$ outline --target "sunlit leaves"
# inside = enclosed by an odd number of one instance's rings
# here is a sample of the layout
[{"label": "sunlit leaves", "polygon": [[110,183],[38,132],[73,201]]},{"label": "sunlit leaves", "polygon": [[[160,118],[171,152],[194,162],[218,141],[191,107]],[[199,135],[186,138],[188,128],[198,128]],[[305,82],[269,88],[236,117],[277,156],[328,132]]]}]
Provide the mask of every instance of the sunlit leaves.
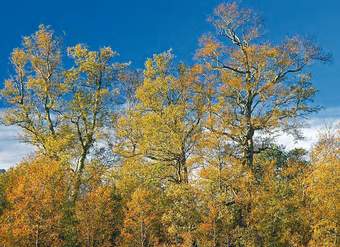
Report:
[{"label": "sunlit leaves", "polygon": [[322,134],[312,151],[310,161],[304,149],[287,150],[274,144],[275,136],[282,131],[299,136],[298,127],[303,124],[301,118],[317,110],[311,103],[316,90],[311,83],[312,76],[308,68],[316,60],[325,62],[329,57],[311,41],[296,37],[288,38],[280,44],[265,41],[261,37],[261,26],[257,15],[251,10],[241,8],[235,3],[220,4],[209,19],[217,31],[216,35],[209,34],[202,37],[194,64],[176,63],[176,58],[170,50],[153,56],[146,60],[143,72],[126,67],[130,64],[117,62],[118,53],[109,47],[92,50],[84,44],[77,44],[65,50],[61,45],[61,41],[49,27],[41,25],[33,35],[24,38],[22,47],[13,50],[10,60],[13,66],[13,75],[5,81],[1,94],[10,107],[2,116],[2,124],[19,126],[24,132],[23,140],[37,147],[35,156],[0,176],[0,245],[11,246],[189,246],[338,246],[339,132]]},{"label": "sunlit leaves", "polygon": [[23,245],[34,245],[37,243],[43,245],[61,245],[63,242],[60,237],[62,233],[62,211],[67,195],[67,171],[57,162],[44,157],[20,165],[6,174],[7,180],[5,187],[5,198],[9,203],[3,212],[1,217],[0,232],[0,241],[4,246]]}]

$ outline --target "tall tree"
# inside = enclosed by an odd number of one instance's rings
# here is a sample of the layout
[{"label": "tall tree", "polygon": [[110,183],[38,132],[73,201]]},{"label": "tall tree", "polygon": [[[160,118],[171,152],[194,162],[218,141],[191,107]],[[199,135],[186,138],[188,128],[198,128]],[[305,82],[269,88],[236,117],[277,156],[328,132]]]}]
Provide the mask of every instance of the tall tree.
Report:
[{"label": "tall tree", "polygon": [[119,88],[118,79],[120,74],[127,64],[117,63],[113,63],[112,59],[119,54],[108,47],[103,48],[98,51],[91,51],[83,45],[77,45],[68,49],[69,56],[74,59],[75,66],[66,72],[66,80],[70,87],[72,94],[72,98],[68,101],[67,113],[66,117],[70,122],[74,128],[74,133],[76,140],[76,149],[79,154],[77,162],[76,171],[77,174],[74,186],[74,201],[78,196],[79,190],[81,183],[81,179],[84,169],[86,161],[91,150],[100,139],[104,129],[108,126],[107,122],[112,118],[112,114],[115,109],[113,98],[119,94]]},{"label": "tall tree", "polygon": [[210,129],[228,137],[236,148],[235,155],[243,160],[243,163],[252,168],[254,161],[254,154],[258,153],[267,148],[265,138],[256,140],[259,133],[272,136],[282,130],[293,134],[298,135],[297,128],[301,123],[301,117],[319,109],[309,104],[316,91],[310,82],[311,76],[307,69],[315,60],[326,61],[330,57],[310,41],[296,37],[289,38],[279,45],[269,43],[261,38],[261,27],[258,16],[249,9],[240,9],[236,3],[219,4],[210,20],[217,31],[217,36],[204,36],[201,40],[202,47],[198,50],[197,55],[205,66],[212,74],[212,92],[208,95],[211,100],[210,109]]},{"label": "tall tree", "polygon": [[199,65],[191,68],[182,65],[174,69],[172,64],[173,56],[170,52],[165,52],[147,60],[145,64],[144,77],[143,84],[136,90],[137,103],[135,107],[130,110],[117,121],[117,137],[118,139],[117,152],[126,157],[132,157],[138,155],[156,163],[160,163],[168,165],[173,171],[168,175],[168,179],[176,183],[188,183],[189,174],[193,155],[202,130],[202,120],[203,116],[204,102],[201,97],[203,88],[200,82],[199,77],[201,70]]},{"label": "tall tree", "polygon": [[121,86],[118,82],[123,70],[128,65],[111,61],[119,54],[108,47],[103,48],[98,51],[91,51],[83,45],[78,45],[69,48],[68,52],[74,63],[72,68],[68,70],[63,69],[62,64],[63,52],[60,39],[56,37],[50,28],[41,25],[38,31],[29,37],[25,37],[23,41],[23,48],[15,49],[10,57],[15,70],[14,76],[5,82],[5,86],[1,93],[4,98],[11,106],[2,119],[3,123],[10,125],[16,125],[22,128],[27,141],[38,147],[39,151],[59,159],[63,156],[72,161],[76,160],[76,179],[74,187],[74,198],[77,197],[86,160],[95,143],[98,142],[105,126],[109,126],[107,123],[116,107],[114,97],[120,94],[119,90]]},{"label": "tall tree", "polygon": [[10,106],[9,110],[5,112],[1,122],[7,125],[17,125],[23,129],[25,140],[39,148],[43,152],[55,155],[59,152],[63,151],[69,139],[65,132],[61,134],[60,126],[62,125],[62,119],[60,114],[62,103],[62,97],[67,90],[67,88],[63,80],[62,55],[60,39],[54,35],[53,31],[48,27],[41,25],[38,31],[28,37],[24,37],[22,48],[15,48],[11,55],[11,62],[14,68],[14,74],[10,79],[6,80],[4,88],[0,93]]}]

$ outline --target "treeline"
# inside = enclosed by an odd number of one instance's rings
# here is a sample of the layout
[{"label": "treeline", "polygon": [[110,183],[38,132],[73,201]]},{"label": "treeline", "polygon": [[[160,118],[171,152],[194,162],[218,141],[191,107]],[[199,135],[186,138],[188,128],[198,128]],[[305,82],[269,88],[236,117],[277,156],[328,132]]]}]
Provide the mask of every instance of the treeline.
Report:
[{"label": "treeline", "polygon": [[33,35],[23,38],[22,46],[13,50],[10,60],[13,66],[13,74],[4,84],[1,94],[9,108],[2,115],[2,124],[18,126],[22,131],[23,140],[37,147],[34,155],[0,175],[0,246],[189,246],[205,247],[234,246],[338,246],[339,194],[339,129],[323,133],[312,150],[295,149],[288,151],[275,143],[275,137],[281,133],[302,137],[299,131],[305,117],[319,109],[312,101],[316,91],[311,82],[310,66],[316,61],[327,62],[329,55],[311,41],[296,37],[288,38],[279,44],[272,44],[261,35],[261,24],[257,15],[251,10],[240,8],[236,3],[220,4],[209,20],[216,29],[216,33],[202,36],[193,64],[176,63],[171,50],[146,59],[144,71],[132,68],[129,63],[115,62],[117,53],[107,46],[95,52],[82,43],[65,49],[60,38],[48,27],[42,25]]}]

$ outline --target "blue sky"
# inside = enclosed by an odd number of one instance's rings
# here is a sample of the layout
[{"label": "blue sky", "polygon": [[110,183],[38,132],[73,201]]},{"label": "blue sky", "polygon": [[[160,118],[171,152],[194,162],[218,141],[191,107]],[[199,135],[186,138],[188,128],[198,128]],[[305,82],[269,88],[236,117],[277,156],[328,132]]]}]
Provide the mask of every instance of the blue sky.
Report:
[{"label": "blue sky", "polygon": [[[8,58],[12,49],[20,45],[22,36],[31,34],[36,30],[39,24],[51,25],[57,33],[65,36],[65,45],[69,46],[80,42],[85,43],[94,49],[104,46],[110,46],[121,54],[121,60],[132,60],[134,67],[142,67],[145,58],[155,53],[172,48],[178,59],[186,62],[190,62],[195,52],[198,39],[202,34],[212,30],[206,19],[216,5],[222,1],[212,0],[128,0],[123,1],[113,0],[79,1],[51,0],[29,0],[13,1],[2,1],[0,11],[0,31],[1,35],[0,44],[0,85],[11,72]],[[330,65],[315,66],[313,82],[320,91],[315,102],[331,110],[332,117],[339,116],[340,100],[340,1],[334,0],[287,0],[283,1],[267,0],[242,0],[243,5],[254,8],[263,16],[267,38],[275,41],[279,41],[288,35],[298,34],[313,37],[320,45],[333,54],[334,60]],[[2,137],[1,133],[5,133],[6,129],[0,129],[0,169],[2,160],[1,155],[6,152],[5,147],[9,141],[8,137]],[[15,149],[24,149],[24,145],[19,147],[17,141],[13,140],[12,144],[17,145]],[[7,158],[6,165],[12,158]],[[17,158],[22,156],[11,154]]]}]

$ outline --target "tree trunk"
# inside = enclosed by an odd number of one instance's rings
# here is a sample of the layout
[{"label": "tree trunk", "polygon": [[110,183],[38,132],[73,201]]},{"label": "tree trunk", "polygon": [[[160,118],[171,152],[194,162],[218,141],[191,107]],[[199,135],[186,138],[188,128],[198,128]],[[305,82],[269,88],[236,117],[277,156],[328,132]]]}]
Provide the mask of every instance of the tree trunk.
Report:
[{"label": "tree trunk", "polygon": [[254,133],[254,129],[252,123],[252,106],[251,93],[249,92],[249,96],[248,102],[246,106],[246,111],[245,115],[246,119],[246,130],[245,137],[244,150],[244,157],[246,165],[251,169],[253,169],[254,149],[254,139],[253,141]]},{"label": "tree trunk", "polygon": [[74,185],[73,202],[74,204],[78,198],[81,183],[81,179],[85,165],[85,163],[88,151],[85,149],[83,152],[79,161],[78,168],[76,176],[76,180]]},{"label": "tree trunk", "polygon": [[188,176],[188,169],[187,167],[185,158],[181,158],[181,159],[176,162],[178,162],[177,169],[178,180],[180,184],[182,183],[187,184],[189,181]]}]

